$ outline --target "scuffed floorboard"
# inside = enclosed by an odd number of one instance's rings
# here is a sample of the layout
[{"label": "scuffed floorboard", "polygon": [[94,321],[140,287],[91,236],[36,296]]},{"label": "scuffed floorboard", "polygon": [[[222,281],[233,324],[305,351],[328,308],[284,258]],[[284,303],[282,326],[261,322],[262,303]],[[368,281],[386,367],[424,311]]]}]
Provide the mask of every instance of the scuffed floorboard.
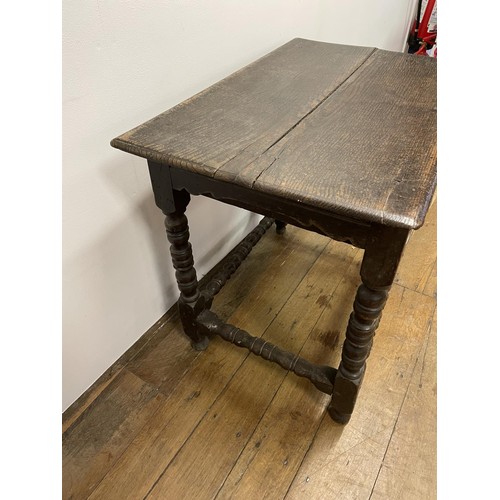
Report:
[{"label": "scuffed floorboard", "polygon": [[[436,499],[436,206],[434,202],[423,227],[410,239],[374,342],[362,388],[353,417],[347,427],[334,423],[326,413],[328,398],[308,382],[216,338],[202,354],[193,352],[181,331],[178,315],[173,311],[161,320],[63,415],[63,499],[219,498],[356,499]],[[289,226],[283,237],[269,231],[214,301],[214,310],[227,321],[316,362],[337,367],[346,324],[357,284],[362,251],[315,234]]]}]

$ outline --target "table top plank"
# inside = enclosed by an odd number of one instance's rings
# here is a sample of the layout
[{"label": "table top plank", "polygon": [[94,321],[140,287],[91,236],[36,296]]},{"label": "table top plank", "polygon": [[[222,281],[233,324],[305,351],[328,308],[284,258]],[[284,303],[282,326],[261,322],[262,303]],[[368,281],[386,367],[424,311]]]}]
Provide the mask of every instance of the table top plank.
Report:
[{"label": "table top plank", "polygon": [[362,67],[298,126],[257,160],[239,172],[239,181],[257,189],[336,212],[389,225],[416,228],[421,226],[431,200],[436,179],[436,77],[434,59],[376,50]]},{"label": "table top plank", "polygon": [[237,158],[242,155],[253,160],[270,147],[291,129],[348,78],[368,57],[374,49],[309,41],[298,38],[291,41],[171,109],[113,140],[112,146],[160,163],[166,163],[207,175],[214,176],[217,170],[229,162],[238,165]]},{"label": "table top plank", "polygon": [[436,63],[434,59],[364,47],[358,47],[295,39],[177,106],[113,140],[112,146],[159,163],[174,166],[290,200],[361,220],[408,228],[418,228],[422,223],[433,193],[436,179]]}]

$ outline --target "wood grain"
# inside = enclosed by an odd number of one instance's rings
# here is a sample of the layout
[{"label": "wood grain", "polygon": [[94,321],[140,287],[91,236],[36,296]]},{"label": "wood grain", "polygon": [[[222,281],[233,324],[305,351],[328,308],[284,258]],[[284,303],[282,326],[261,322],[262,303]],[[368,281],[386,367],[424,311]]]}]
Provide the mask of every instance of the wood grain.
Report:
[{"label": "wood grain", "polygon": [[334,90],[366,59],[373,49],[330,44],[300,39],[295,39],[166,112],[113,140],[112,146],[149,159],[156,162],[186,168],[212,176],[221,167],[241,155],[253,158],[273,145]]},{"label": "wood grain", "polygon": [[[250,498],[258,494],[260,498],[282,498],[294,477],[324,415],[330,398],[324,394],[312,390],[309,383],[288,373],[263,417],[260,421],[218,493],[217,498]],[[329,364],[337,367],[340,360],[340,341],[347,325],[348,315],[359,281],[359,269],[362,252],[357,251],[350,266],[344,269],[341,281],[332,284],[332,294],[322,294],[317,300],[322,307],[321,311],[309,337],[301,352],[303,356],[320,364]],[[323,283],[331,281],[332,271],[327,271],[319,281]],[[331,247],[332,252],[339,251],[340,244]]]},{"label": "wood grain", "polygon": [[63,414],[62,425],[62,433],[66,432],[81,416],[85,411],[109,385],[121,371],[124,366],[120,363],[114,363],[110,370],[106,370],[92,386],[87,389],[84,394],[77,399]]},{"label": "wood grain", "polygon": [[[120,373],[73,422],[64,438],[63,474],[66,498],[85,498],[96,483],[90,498],[115,499],[144,498],[158,479],[166,475],[175,455],[185,457],[184,446],[189,446],[194,457],[187,457],[194,483],[205,477],[209,489],[187,487],[194,498],[244,498],[370,498],[435,498],[435,353],[434,349],[435,321],[429,330],[436,299],[424,291],[431,286],[429,279],[423,289],[412,290],[396,285],[392,288],[368,363],[367,372],[353,417],[347,427],[335,425],[326,413],[328,398],[305,380],[288,373],[270,400],[261,389],[261,374],[272,385],[276,384],[268,369],[278,377],[284,373],[277,367],[275,372],[265,362],[216,339],[200,357],[185,364],[176,359],[176,351],[183,351],[182,336],[177,318],[170,319],[148,342],[134,360],[125,364],[126,376]],[[214,301],[216,312],[256,335],[275,320],[278,345],[297,340],[286,340],[285,330],[293,337],[302,318],[312,288],[316,290],[318,318],[300,354],[317,363],[338,364],[347,318],[359,279],[359,249],[347,271],[332,245],[351,248],[340,243],[328,243],[331,260],[317,268],[325,239],[290,226],[282,237],[269,231]],[[405,283],[422,283],[419,265],[409,262],[406,254],[400,263]],[[435,232],[428,232],[428,239],[410,241],[416,248],[410,260],[428,252],[435,252]],[[252,378],[239,383],[244,396],[238,397],[237,382],[230,383],[242,362],[257,368],[247,372]],[[329,288],[336,267],[343,280],[331,294],[317,291]],[[175,383],[162,359],[184,374]],[[183,457],[175,467],[182,472],[181,485],[189,481]],[[222,410],[211,424],[203,418],[212,414],[216,404]],[[197,425],[204,425],[210,432],[194,439]],[[210,456],[221,454],[211,461],[199,458],[208,448]],[[297,285],[304,280],[309,286],[299,292]],[[237,437],[240,424],[246,424],[245,433]],[[159,386],[160,403],[152,395]],[[242,453],[235,457],[234,446]],[[148,383],[137,380],[144,375]]]},{"label": "wood grain", "polygon": [[396,285],[391,291],[380,326],[376,334],[365,377],[356,408],[349,424],[345,427],[333,424],[327,418],[323,419],[312,444],[301,465],[285,498],[344,498],[368,498],[374,484],[391,435],[397,422],[399,412],[417,362],[418,355],[430,328],[435,304],[434,299]]},{"label": "wood grain", "polygon": [[436,179],[436,63],[435,59],[374,49],[295,39],[183,103],[113,140],[112,146],[160,164],[170,165],[243,186],[287,200],[299,201],[305,205],[361,220],[407,228],[421,227],[433,193]]},{"label": "wood grain", "polygon": [[[259,358],[250,355],[243,363],[222,394],[161,477],[150,494],[150,498],[180,497],[193,498],[201,490],[208,499],[216,494],[277,391],[287,372]],[[299,353],[324,308],[323,301],[330,297],[339,284],[357,252],[353,247],[331,242],[315,263],[268,329],[264,332],[263,338],[293,352]],[[204,470],[204,474],[193,475],[192,470]],[[315,387],[309,386],[310,392],[316,392]],[[320,278],[329,277],[326,283]],[[297,316],[298,309],[302,313]]]},{"label": "wood grain", "polygon": [[148,420],[160,406],[164,398],[158,391],[124,369],[104,390],[85,412],[85,418],[78,419],[63,435],[62,441],[63,471],[63,499],[82,499],[86,498],[116,461]]},{"label": "wood grain", "polygon": [[278,196],[300,200],[304,203],[360,219],[395,226],[417,228],[422,224],[434,191],[436,175],[436,83],[435,64],[410,55],[376,50],[356,72],[313,113],[249,167],[239,176],[259,190]]},{"label": "wood grain", "polygon": [[[132,359],[127,366],[129,370],[148,383],[156,387],[166,396],[170,395],[185,374],[199,353],[192,349],[188,337],[183,334],[179,317],[176,310],[169,324],[162,328],[143,350]],[[254,249],[248,259],[244,261],[238,270],[237,279],[230,279],[218,295],[214,303],[214,309],[224,321],[231,316],[246,297],[266,273],[270,272],[275,260],[286,259],[290,251],[289,244],[293,241],[289,238],[282,238],[278,243],[278,237],[273,234],[267,234]],[[220,263],[201,280],[202,286],[224,265],[226,259],[222,259]]]},{"label": "wood grain", "polygon": [[428,336],[421,349],[416,368],[413,373],[408,391],[405,398],[385,455],[381,464],[371,497],[374,499],[403,498],[410,500],[433,499],[437,498],[437,409],[436,405],[437,391],[436,368],[437,356],[436,335],[437,331],[436,314],[434,314],[433,323]]},{"label": "wood grain", "polygon": [[[134,440],[90,497],[106,499],[141,498],[146,495],[206,414],[247,356],[246,352],[237,349],[216,337],[204,353],[193,362],[188,375],[183,378],[171,394],[167,402],[160,408]],[[326,238],[310,233],[296,240],[292,237],[299,231],[293,228],[290,232],[290,244],[271,261],[262,263],[266,268],[272,285],[246,297],[229,319],[237,324],[245,324],[257,335],[262,335],[316,260],[328,242]]]},{"label": "wood grain", "polygon": [[81,416],[92,403],[117,376],[126,365],[127,365],[145,349],[149,342],[156,338],[163,331],[162,327],[173,317],[175,311],[169,310],[154,324],[107,370],[81,395],[72,405],[65,410],[63,414],[62,431],[63,433],[71,427]]}]

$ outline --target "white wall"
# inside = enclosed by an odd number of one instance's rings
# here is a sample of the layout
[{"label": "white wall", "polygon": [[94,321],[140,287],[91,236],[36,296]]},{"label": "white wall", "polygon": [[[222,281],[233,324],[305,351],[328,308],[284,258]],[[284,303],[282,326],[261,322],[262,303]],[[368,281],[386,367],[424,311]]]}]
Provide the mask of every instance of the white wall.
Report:
[{"label": "white wall", "polygon": [[318,34],[321,40],[347,44],[375,47],[393,51],[401,51],[405,50],[410,25],[416,10],[417,0],[322,0],[320,4],[320,11],[319,15],[320,23]]},{"label": "white wall", "polygon": [[[383,5],[397,7],[396,14],[389,12],[384,37],[376,30],[372,1],[278,0],[233,1],[227,0],[132,0],[126,1],[64,0],[63,12],[63,410],[81,394],[176,301],[177,294],[163,226],[163,216],[154,204],[145,160],[112,149],[108,144],[111,139],[197,92],[294,37],[300,37],[402,50],[404,41],[406,2],[384,0]],[[201,198],[194,198],[188,210],[196,264],[200,276],[213,266],[259,219],[244,211]]]}]

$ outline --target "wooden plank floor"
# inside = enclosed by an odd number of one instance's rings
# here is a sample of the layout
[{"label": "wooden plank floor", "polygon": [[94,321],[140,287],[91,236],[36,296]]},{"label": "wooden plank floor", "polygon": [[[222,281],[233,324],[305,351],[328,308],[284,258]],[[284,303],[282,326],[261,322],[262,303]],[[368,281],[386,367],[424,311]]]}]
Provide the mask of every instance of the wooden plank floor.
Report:
[{"label": "wooden plank floor", "polygon": [[[424,226],[411,236],[374,342],[363,385],[353,417],[347,427],[334,423],[325,411],[329,398],[304,380],[215,337],[203,353],[194,352],[182,333],[177,312],[169,312],[63,415],[63,499],[210,499],[214,498],[361,499],[436,499],[436,206],[434,202]],[[282,237],[270,230],[214,301],[214,310],[227,321],[320,364],[338,365],[343,337],[359,277],[358,273],[363,251],[290,226]]]}]

